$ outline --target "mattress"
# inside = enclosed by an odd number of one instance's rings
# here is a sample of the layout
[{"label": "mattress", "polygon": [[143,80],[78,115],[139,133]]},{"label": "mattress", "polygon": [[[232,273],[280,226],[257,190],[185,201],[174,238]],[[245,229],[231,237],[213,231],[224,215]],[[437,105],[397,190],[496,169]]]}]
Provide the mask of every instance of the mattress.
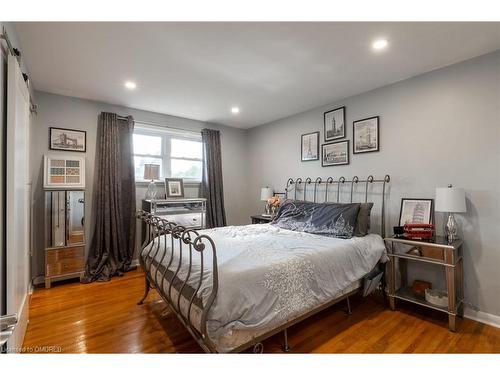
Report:
[{"label": "mattress", "polygon": [[[199,231],[215,240],[218,269],[218,289],[217,296],[209,312],[207,322],[207,334],[219,352],[230,351],[250,340],[358,287],[360,279],[374,268],[378,261],[386,259],[384,242],[380,236],[374,234],[348,239],[340,239],[281,229],[269,223],[243,226],[233,226]],[[201,307],[210,294],[213,285],[212,254],[209,245],[203,253],[203,267],[201,267],[200,253],[193,251],[189,270],[189,251],[183,245],[183,255],[179,258],[179,241],[168,236],[157,239],[142,251],[151,263],[150,277],[162,281],[162,275],[179,270],[171,289],[168,281],[158,286],[170,294],[175,306],[179,303],[180,310],[186,315],[191,296],[195,301],[191,309],[190,319],[193,326],[200,331]],[[198,292],[193,296],[201,276],[202,282]],[[179,298],[180,287],[187,278],[187,282]],[[175,249],[172,257],[172,244]]]}]

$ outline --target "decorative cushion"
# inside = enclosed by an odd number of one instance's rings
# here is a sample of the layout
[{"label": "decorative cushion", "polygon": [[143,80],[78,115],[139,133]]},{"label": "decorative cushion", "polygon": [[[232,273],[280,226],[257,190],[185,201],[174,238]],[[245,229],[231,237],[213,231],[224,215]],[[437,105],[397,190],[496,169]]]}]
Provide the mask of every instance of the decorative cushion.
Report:
[{"label": "decorative cushion", "polygon": [[354,230],[353,235],[359,237],[363,237],[369,233],[370,225],[370,219],[371,211],[373,207],[374,203],[361,203],[357,218],[356,223]]},{"label": "decorative cushion", "polygon": [[353,233],[361,203],[318,203],[290,200],[283,202],[272,224],[279,226],[280,228],[309,233],[340,238],[351,238]]}]

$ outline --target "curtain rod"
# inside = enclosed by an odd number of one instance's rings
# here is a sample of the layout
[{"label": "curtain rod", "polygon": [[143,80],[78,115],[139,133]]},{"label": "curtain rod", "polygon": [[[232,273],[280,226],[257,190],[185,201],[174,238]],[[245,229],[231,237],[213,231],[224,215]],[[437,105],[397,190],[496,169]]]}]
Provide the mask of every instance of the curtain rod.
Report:
[{"label": "curtain rod", "polygon": [[[153,126],[170,129],[179,130],[181,131],[193,133],[198,135],[202,132],[201,131],[199,132],[191,130],[175,127],[170,126],[163,124],[138,120],[134,120],[134,122],[141,124]],[[117,115],[117,118],[121,120],[127,120],[127,116],[123,116]]]}]

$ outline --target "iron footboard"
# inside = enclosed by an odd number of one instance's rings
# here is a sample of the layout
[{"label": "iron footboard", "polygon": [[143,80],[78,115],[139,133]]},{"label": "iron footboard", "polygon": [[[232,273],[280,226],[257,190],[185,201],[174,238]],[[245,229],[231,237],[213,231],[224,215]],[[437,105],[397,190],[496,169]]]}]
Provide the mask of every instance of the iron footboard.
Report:
[{"label": "iron footboard", "polygon": [[[217,352],[207,333],[207,317],[216,297],[218,289],[218,272],[215,242],[207,235],[202,234],[141,210],[137,214],[137,218],[143,221],[146,227],[146,233],[145,240],[141,247],[139,258],[141,266],[145,273],[145,293],[143,298],[138,304],[142,304],[148,293],[151,286],[155,288],[160,295],[202,348],[207,352]],[[212,271],[211,292],[204,300],[198,297],[205,274],[205,265]],[[192,279],[193,263],[194,258],[199,256],[199,276],[188,284],[188,280]],[[197,308],[202,311],[199,320],[199,328],[195,327],[193,320],[193,306],[198,300]],[[181,305],[183,291],[190,290],[185,299],[187,305]],[[207,264],[205,252],[210,252],[212,264]],[[181,266],[187,267],[187,272],[181,272]],[[145,250],[149,244],[149,249]]]}]

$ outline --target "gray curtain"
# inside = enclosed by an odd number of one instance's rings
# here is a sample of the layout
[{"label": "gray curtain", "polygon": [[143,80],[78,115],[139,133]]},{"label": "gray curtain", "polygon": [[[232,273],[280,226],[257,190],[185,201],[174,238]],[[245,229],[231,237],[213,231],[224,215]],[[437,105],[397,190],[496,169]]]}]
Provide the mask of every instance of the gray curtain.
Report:
[{"label": "gray curtain", "polygon": [[133,118],[129,116],[124,120],[118,119],[117,114],[102,112],[98,120],[98,128],[96,164],[93,198],[94,228],[86,266],[86,281],[107,281],[113,276],[119,276],[131,269],[130,265],[132,261],[135,247],[135,228],[136,224],[135,213],[136,207],[135,182],[132,139],[134,126]]},{"label": "gray curtain", "polygon": [[220,131],[209,129],[203,129],[201,133],[202,137],[204,156],[203,162],[202,187],[202,196],[207,199],[206,223],[208,228],[226,226],[226,217],[224,205],[221,152],[220,135]]}]

